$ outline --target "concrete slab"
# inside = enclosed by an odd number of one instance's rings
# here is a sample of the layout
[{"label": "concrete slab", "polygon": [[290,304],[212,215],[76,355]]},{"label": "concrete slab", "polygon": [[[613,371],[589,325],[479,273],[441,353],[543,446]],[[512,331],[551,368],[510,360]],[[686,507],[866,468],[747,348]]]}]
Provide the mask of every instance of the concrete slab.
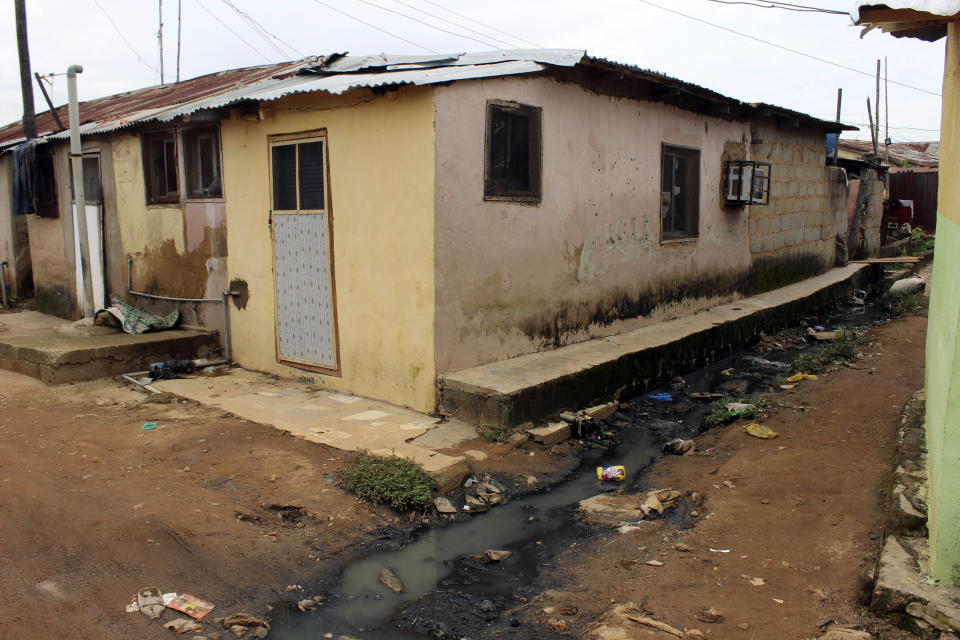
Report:
[{"label": "concrete slab", "polygon": [[868,273],[869,265],[851,264],[789,286],[708,309],[698,313],[642,327],[625,333],[513,358],[441,375],[440,380],[440,409],[442,413],[476,424],[498,424],[504,417],[507,427],[538,419],[564,408],[578,408],[623,386],[643,390],[655,381],[685,372],[727,355],[762,331],[771,331],[787,325],[800,314],[828,305],[840,299]]},{"label": "concrete slab", "polygon": [[37,378],[47,384],[57,384],[113,376],[146,369],[149,363],[167,359],[179,359],[207,357],[218,349],[217,333],[199,330],[179,329],[133,335],[111,328],[86,325],[31,311],[0,314],[0,368]]},{"label": "concrete slab", "polygon": [[949,613],[951,617],[960,618],[960,588],[943,585],[934,584],[929,581],[928,561],[929,555],[926,539],[892,536],[888,536],[881,554],[876,581],[870,608],[877,613],[896,614],[904,612],[909,604],[916,602],[937,607]]},{"label": "concrete slab", "polygon": [[[449,446],[476,436],[476,431],[461,424],[440,423],[440,419],[386,403],[366,398],[327,391],[304,384],[234,367],[218,377],[196,376],[154,382],[152,386],[164,392],[222,410],[245,419],[273,426],[309,441],[348,451],[366,450],[379,455],[395,455],[412,459],[421,465],[432,478],[442,493],[458,485],[470,468],[463,457],[440,454],[424,446],[418,446],[421,442],[434,445]],[[441,430],[438,437],[421,441],[433,429]]]}]

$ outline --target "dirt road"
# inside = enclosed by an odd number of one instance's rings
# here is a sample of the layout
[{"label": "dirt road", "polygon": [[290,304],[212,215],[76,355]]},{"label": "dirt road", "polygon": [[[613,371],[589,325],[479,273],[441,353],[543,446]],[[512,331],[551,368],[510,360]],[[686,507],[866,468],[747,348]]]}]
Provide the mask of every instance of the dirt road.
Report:
[{"label": "dirt road", "polygon": [[[885,499],[898,418],[910,396],[922,387],[926,318],[905,317],[871,332],[871,343],[859,348],[870,357],[857,363],[857,369],[844,368],[767,398],[772,413],[765,423],[780,435],[771,441],[752,438],[742,431],[743,421],[709,431],[697,439],[697,454],[661,458],[648,473],[648,487],[696,491],[706,497],[689,526],[660,520],[623,534],[613,532],[588,546],[562,554],[544,582],[556,587],[528,609],[530,621],[580,637],[591,629],[590,624],[614,604],[633,602],[639,612],[678,628],[697,628],[713,637],[758,640],[784,640],[819,637],[818,622],[830,619],[876,632],[885,639],[913,637],[873,618],[856,603],[855,591],[861,563],[879,553],[882,529],[881,503]],[[627,634],[609,638],[672,638],[669,634],[627,622],[623,627]],[[720,622],[705,622],[697,616],[710,607],[724,614]]]}]

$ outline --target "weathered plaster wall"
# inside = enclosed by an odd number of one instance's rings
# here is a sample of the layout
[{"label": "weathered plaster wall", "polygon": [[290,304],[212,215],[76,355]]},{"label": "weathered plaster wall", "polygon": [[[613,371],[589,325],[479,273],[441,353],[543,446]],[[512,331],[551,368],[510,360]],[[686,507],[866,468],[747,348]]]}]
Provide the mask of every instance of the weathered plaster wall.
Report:
[{"label": "weathered plaster wall", "polygon": [[[231,305],[235,360],[243,366],[286,376],[306,376],[327,387],[375,397],[423,410],[433,410],[435,403],[433,342],[434,302],[433,222],[434,210],[433,91],[427,88],[406,87],[379,97],[365,90],[339,96],[295,95],[264,107],[264,121],[229,120],[222,124],[225,189],[228,195],[228,267],[234,288],[245,291],[240,307]],[[332,205],[334,272],[342,376],[325,375],[277,364],[275,340],[275,290],[271,231],[268,225],[270,182],[268,136],[318,130],[328,131],[330,195]]]},{"label": "weathered plaster wall", "polygon": [[[436,90],[437,303],[436,358],[439,373],[595,337],[615,334],[647,322],[704,308],[743,289],[750,263],[746,209],[726,210],[720,205],[722,161],[730,143],[743,146],[749,142],[749,125],[702,116],[672,107],[605,96],[547,78],[510,78],[459,82]],[[543,199],[538,205],[484,201],[484,147],[486,103],[489,99],[511,100],[542,107]],[[700,236],[697,241],[660,243],[661,143],[700,148]]]},{"label": "weathered plaster wall", "polygon": [[53,149],[59,213],[59,218],[43,218],[33,215],[26,215],[29,234],[30,255],[32,266],[36,308],[41,311],[69,319],[78,319],[82,312],[77,303],[76,278],[74,267],[73,224],[70,189],[69,155],[69,145],[63,142],[52,142]]},{"label": "weathered plaster wall", "polygon": [[770,205],[752,206],[750,212],[750,247],[754,262],[751,274],[751,292],[760,292],[779,287],[822,272],[836,265],[836,235],[847,235],[848,186],[843,170],[825,166],[825,135],[821,131],[757,123],[752,128],[751,159],[772,163]]},{"label": "weathered plaster wall", "polygon": [[960,484],[960,326],[960,252],[956,251],[960,244],[960,22],[949,23],[943,93],[941,136],[941,155],[936,243],[932,290],[930,300],[926,355],[926,410],[929,488],[928,528],[930,533],[931,567],[935,579],[960,585]]},{"label": "weathered plaster wall", "polygon": [[[226,205],[224,200],[187,201],[168,205],[147,205],[140,133],[121,131],[114,135],[111,152],[116,195],[116,223],[122,254],[117,256],[110,254],[107,261],[112,293],[123,293],[126,286],[126,258],[133,257],[132,283],[135,290],[166,296],[192,298],[216,297],[227,288],[228,280],[226,269]],[[222,314],[218,303],[177,303],[184,323],[201,325],[212,329],[223,330]],[[127,301],[154,312],[169,312],[175,305],[170,302],[156,302],[136,296],[127,296]],[[117,279],[115,266],[119,260],[122,271],[121,279]],[[225,198],[231,198],[230,191],[224,189]]]},{"label": "weathered plaster wall", "polygon": [[7,261],[6,280],[8,296],[15,297],[23,295],[25,289],[32,289],[32,278],[29,249],[29,243],[26,216],[12,216],[12,193],[11,189],[12,171],[12,163],[10,155],[0,156],[0,195],[0,233],[0,262]]}]

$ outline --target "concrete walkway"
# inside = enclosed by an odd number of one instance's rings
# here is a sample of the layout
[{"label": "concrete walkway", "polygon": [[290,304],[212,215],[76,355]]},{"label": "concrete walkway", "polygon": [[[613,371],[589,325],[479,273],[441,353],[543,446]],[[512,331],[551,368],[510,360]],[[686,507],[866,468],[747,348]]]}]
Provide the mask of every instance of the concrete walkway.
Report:
[{"label": "concrete walkway", "polygon": [[441,412],[478,424],[506,424],[511,427],[524,421],[541,418],[563,408],[578,408],[623,386],[644,389],[654,381],[687,371],[729,354],[761,332],[778,329],[802,314],[834,302],[852,288],[869,265],[851,264],[785,287],[711,308],[695,314],[653,324],[621,334],[503,360],[443,375],[441,379]]},{"label": "concrete walkway", "polygon": [[0,368],[37,378],[47,384],[57,384],[117,375],[146,369],[149,363],[163,360],[204,357],[218,349],[216,332],[177,329],[133,335],[125,333],[118,329],[74,322],[34,311],[0,312]]},{"label": "concrete walkway", "polygon": [[[248,420],[273,426],[309,441],[344,450],[367,450],[380,455],[396,455],[416,460],[431,476],[442,492],[457,485],[469,469],[464,458],[435,453],[429,447],[443,448],[477,436],[475,427],[455,421],[443,423],[437,418],[371,399],[323,390],[298,382],[238,368],[228,368],[224,375],[215,377],[197,376],[158,381],[151,385],[159,390],[217,408]],[[418,439],[426,446],[419,446]]]}]

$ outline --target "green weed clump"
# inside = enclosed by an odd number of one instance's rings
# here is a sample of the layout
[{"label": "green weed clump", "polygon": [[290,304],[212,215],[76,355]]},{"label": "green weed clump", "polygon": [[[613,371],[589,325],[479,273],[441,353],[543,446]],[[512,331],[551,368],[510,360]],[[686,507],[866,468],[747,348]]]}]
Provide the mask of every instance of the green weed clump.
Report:
[{"label": "green weed clump", "polygon": [[794,361],[791,368],[791,372],[798,373],[818,374],[825,371],[835,364],[840,362],[847,363],[854,362],[860,358],[855,347],[863,343],[865,339],[859,331],[849,328],[841,327],[836,330],[835,340],[822,350],[816,353],[802,353]]},{"label": "green weed clump", "polygon": [[[711,411],[706,415],[705,420],[706,424],[712,427],[730,423],[739,418],[752,419],[765,408],[765,403],[763,399],[759,398],[752,398],[736,401],[728,397],[724,398],[716,401],[711,406]],[[739,402],[749,406],[741,410],[731,410],[727,408],[728,403]]]},{"label": "green weed clump", "polygon": [[484,427],[493,427],[492,429],[488,429],[483,432],[483,439],[488,442],[506,443],[512,434],[512,430],[506,426],[507,418],[510,410],[510,406],[503,406],[501,410],[500,420],[498,425],[485,424]]},{"label": "green weed clump", "polygon": [[912,228],[911,235],[913,240],[912,245],[911,255],[918,255],[934,248],[935,242],[935,238],[927,235],[921,227]]},{"label": "green weed clump", "polygon": [[922,313],[928,309],[929,299],[924,295],[914,292],[904,293],[889,296],[888,307],[890,314],[896,317],[913,313]]},{"label": "green weed clump", "polygon": [[399,511],[424,511],[432,506],[430,478],[420,466],[412,460],[395,456],[377,456],[365,451],[360,451],[349,454],[343,466],[336,473],[336,484],[340,487],[378,504],[386,504]]}]

